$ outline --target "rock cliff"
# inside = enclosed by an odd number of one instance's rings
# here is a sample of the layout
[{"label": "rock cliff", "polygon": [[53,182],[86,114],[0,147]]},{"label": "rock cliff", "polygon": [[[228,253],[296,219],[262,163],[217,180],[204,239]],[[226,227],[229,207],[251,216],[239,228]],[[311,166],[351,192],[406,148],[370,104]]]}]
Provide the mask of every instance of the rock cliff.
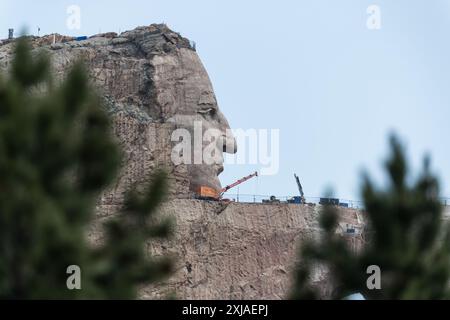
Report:
[{"label": "rock cliff", "polygon": [[[98,34],[81,41],[57,34],[41,37],[29,37],[35,53],[43,51],[51,57],[52,65],[55,75],[59,78],[63,77],[74,62],[82,61],[86,66],[93,84],[103,96],[107,110],[114,122],[114,131],[124,152],[122,173],[113,189],[102,198],[108,203],[119,203],[124,190],[128,188],[130,184],[146,182],[153,168],[164,166],[170,173],[172,195],[188,197],[199,186],[208,186],[217,189],[221,188],[218,176],[223,171],[222,160],[212,166],[201,163],[194,163],[196,148],[189,157],[192,161],[179,164],[172,161],[172,151],[176,141],[171,141],[172,134],[176,128],[184,128],[194,137],[194,123],[200,123],[202,132],[212,128],[219,132],[216,149],[220,157],[224,149],[235,153],[234,137],[227,135],[228,123],[218,106],[209,77],[190,41],[182,37],[165,26],[156,24],[124,32],[119,35],[112,33]],[[3,40],[0,44],[0,69],[7,69],[11,61],[14,44],[14,40]]]},{"label": "rock cliff", "polygon": [[[62,78],[74,62],[81,60],[86,64],[93,85],[99,90],[105,101],[105,107],[112,119],[114,133],[123,151],[122,169],[116,183],[100,197],[98,204],[96,221],[89,232],[94,243],[102,240],[101,224],[115,214],[122,203],[124,191],[132,185],[146,183],[155,167],[165,167],[170,175],[170,199],[160,210],[162,215],[174,217],[177,225],[175,237],[168,242],[154,243],[147,249],[154,254],[172,254],[177,258],[177,272],[167,282],[141,289],[142,298],[163,298],[172,293],[183,299],[278,299],[286,297],[290,286],[291,270],[296,258],[296,247],[303,239],[320,235],[317,222],[318,207],[313,205],[224,203],[196,200],[192,199],[192,193],[198,185],[220,188],[218,177],[223,168],[220,162],[213,165],[199,164],[176,164],[172,161],[174,142],[171,137],[175,129],[182,128],[193,134],[193,123],[200,122],[204,130],[215,128],[220,134],[216,147],[220,154],[224,151],[235,152],[234,138],[227,133],[228,123],[218,106],[210,80],[194,48],[189,41],[161,24],[133,29],[118,35],[114,33],[99,34],[82,41],[59,35],[29,38],[35,52],[43,51],[50,55],[55,74]],[[8,69],[12,56],[14,41],[1,41],[0,46],[0,69]],[[351,209],[343,210],[341,215],[346,223],[359,224],[357,212]],[[327,273],[318,268],[315,280],[319,286]],[[196,150],[187,156],[196,157]]]},{"label": "rock cliff", "polygon": [[[145,299],[161,299],[173,294],[182,299],[280,299],[287,298],[292,284],[292,268],[297,258],[298,245],[308,238],[319,237],[321,233],[317,221],[320,207],[315,205],[238,203],[223,204],[216,202],[187,199],[174,199],[166,203],[160,210],[162,215],[176,218],[176,233],[172,240],[157,243],[153,242],[148,249],[155,255],[170,255],[176,258],[176,272],[167,282],[141,288],[141,297]],[[114,215],[116,211],[112,206],[100,207],[98,220],[91,230],[91,236],[94,242],[102,241],[101,225],[103,221]],[[324,297],[329,296],[331,288],[326,284],[327,273],[324,268],[317,267],[313,282],[321,289]],[[359,211],[354,209],[341,209],[341,222],[361,226]],[[362,242],[361,237],[348,237],[352,245],[359,246]]]}]

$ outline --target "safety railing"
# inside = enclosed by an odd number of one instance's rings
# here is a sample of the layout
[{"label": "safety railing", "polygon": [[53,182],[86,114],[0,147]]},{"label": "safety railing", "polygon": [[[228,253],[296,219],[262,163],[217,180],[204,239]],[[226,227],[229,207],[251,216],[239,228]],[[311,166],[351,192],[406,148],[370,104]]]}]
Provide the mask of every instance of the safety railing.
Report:
[{"label": "safety railing", "polygon": [[[247,203],[268,203],[272,202],[289,203],[295,203],[294,196],[282,196],[262,195],[242,194],[238,194],[226,193],[223,197],[231,200],[236,202]],[[362,201],[343,199],[339,199],[339,205],[344,207],[355,208],[363,208],[363,203]],[[313,197],[305,196],[306,203],[310,203],[319,204],[321,200],[321,197]]]},{"label": "safety railing", "polygon": [[[268,203],[273,202],[288,203],[288,201],[292,203],[295,196],[281,196],[263,195],[243,194],[239,194],[227,193],[222,197],[236,202],[249,203]],[[343,207],[362,209],[364,209],[364,202],[360,200],[356,200],[346,199],[339,198],[339,205]],[[319,197],[305,196],[306,203],[310,203],[319,204],[324,197]],[[440,200],[444,206],[450,206],[450,198],[440,198]]]}]

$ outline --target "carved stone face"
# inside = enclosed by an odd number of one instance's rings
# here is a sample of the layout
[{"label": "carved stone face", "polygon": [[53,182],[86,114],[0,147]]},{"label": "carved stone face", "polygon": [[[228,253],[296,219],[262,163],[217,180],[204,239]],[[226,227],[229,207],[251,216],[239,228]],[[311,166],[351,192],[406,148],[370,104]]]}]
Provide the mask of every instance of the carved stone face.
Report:
[{"label": "carved stone face", "polygon": [[[72,41],[64,44],[60,43],[48,49],[52,56],[52,62],[57,74],[62,77],[73,62],[81,59],[86,63],[93,82],[103,95],[109,99],[114,110],[112,114],[116,116],[119,111],[124,113],[131,123],[143,121],[142,126],[148,125],[146,121],[152,123],[173,123],[176,128],[186,129],[191,135],[191,162],[187,166],[187,170],[190,190],[194,191],[200,186],[207,186],[219,190],[221,186],[218,177],[223,170],[223,152],[236,153],[235,139],[230,133],[228,122],[219,109],[210,79],[196,52],[191,48],[188,40],[173,32],[163,25],[153,25],[125,32],[111,39],[104,36],[96,37],[83,42]],[[145,161],[139,158],[143,142],[129,138],[134,134],[140,135],[138,127],[129,126],[127,121],[122,118],[117,134],[124,145],[126,163],[123,175],[119,180],[124,182],[137,181],[144,170],[139,171],[136,166],[144,166]],[[216,129],[214,157],[214,163],[206,162],[202,156],[199,162],[195,162],[205,149],[211,146],[211,141],[203,141],[203,134],[211,129]],[[194,142],[196,132],[195,125],[201,123],[200,148]],[[39,40],[52,43],[53,37]],[[156,149],[150,152],[161,152]]]},{"label": "carved stone face", "polygon": [[[190,188],[193,192],[198,186],[207,186],[220,191],[221,186],[218,176],[223,170],[223,152],[233,153],[237,150],[234,137],[230,133],[230,128],[227,120],[219,109],[210,79],[195,51],[181,48],[174,54],[153,57],[154,75],[153,79],[155,84],[157,105],[161,106],[161,116],[166,121],[175,123],[177,127],[186,129],[190,132],[192,139],[191,163],[187,166],[191,181]],[[197,160],[208,146],[213,146],[214,164],[209,163],[203,158],[200,164]],[[201,140],[202,148],[198,149],[198,135],[200,131],[202,135]],[[212,137],[205,137],[205,132],[213,133]],[[197,143],[193,142],[195,138]]]}]

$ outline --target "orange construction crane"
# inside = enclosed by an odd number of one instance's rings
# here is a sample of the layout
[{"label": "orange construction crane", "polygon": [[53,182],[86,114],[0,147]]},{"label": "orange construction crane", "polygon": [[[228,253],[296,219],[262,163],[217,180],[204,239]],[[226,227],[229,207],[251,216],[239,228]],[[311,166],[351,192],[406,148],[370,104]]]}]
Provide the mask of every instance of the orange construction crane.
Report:
[{"label": "orange construction crane", "polygon": [[254,177],[257,177],[259,173],[255,172],[254,173],[239,180],[238,180],[232,184],[225,187],[221,190],[220,197],[222,197],[224,193],[240,184],[241,184]]},{"label": "orange construction crane", "polygon": [[204,186],[200,186],[197,190],[196,195],[197,193],[197,198],[201,199],[210,200],[220,200],[225,192],[245,182],[254,177],[258,176],[258,172],[254,172],[254,173],[250,175],[238,180],[232,184],[229,185],[225,187],[218,191],[212,188]]}]

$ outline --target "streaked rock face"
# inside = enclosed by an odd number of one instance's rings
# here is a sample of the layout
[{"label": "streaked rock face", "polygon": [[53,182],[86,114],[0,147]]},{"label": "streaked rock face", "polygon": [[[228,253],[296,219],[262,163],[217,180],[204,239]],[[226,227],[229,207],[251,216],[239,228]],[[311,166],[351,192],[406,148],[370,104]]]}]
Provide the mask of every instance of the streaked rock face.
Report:
[{"label": "streaked rock face", "polygon": [[[276,204],[240,203],[223,204],[219,202],[184,199],[172,199],[160,208],[161,216],[175,218],[176,222],[176,232],[173,238],[168,241],[150,242],[148,248],[153,256],[173,256],[176,262],[175,273],[167,280],[158,284],[141,287],[140,294],[141,299],[164,299],[173,294],[180,299],[286,299],[292,288],[293,268],[298,259],[298,248],[306,239],[319,238],[322,233],[317,220],[321,206],[280,203]],[[101,229],[102,222],[115,215],[117,211],[113,206],[100,206],[98,219],[90,230],[90,238],[95,244],[103,241]],[[323,299],[331,295],[333,288],[328,279],[328,270],[323,266],[316,266],[312,279],[312,284],[320,289]],[[356,209],[340,208],[341,223],[362,227],[363,223],[360,219],[364,215]],[[363,238],[358,236],[345,237],[350,246],[356,250],[363,244]]]},{"label": "streaked rock face", "polygon": [[[197,185],[206,185],[217,189],[221,186],[217,177],[222,169],[220,163],[213,165],[202,164],[176,165],[172,162],[173,143],[171,137],[174,130],[182,128],[194,135],[195,123],[202,122],[202,132],[214,128],[220,133],[215,146],[220,154],[225,147],[230,152],[235,152],[234,138],[226,135],[228,124],[218,106],[209,77],[189,42],[163,25],[152,25],[119,34],[110,33],[96,36],[80,42],[58,35],[31,39],[35,50],[46,50],[51,56],[55,74],[61,79],[72,63],[80,59],[85,62],[93,83],[104,96],[106,108],[113,120],[113,130],[123,151],[123,165],[116,183],[102,195],[97,207],[97,217],[88,233],[93,244],[102,243],[102,223],[118,214],[126,190],[133,185],[146,183],[155,167],[165,166],[169,171],[172,198],[160,209],[161,215],[175,218],[177,227],[175,237],[169,241],[149,243],[148,250],[154,255],[174,255],[177,261],[176,272],[167,282],[141,288],[141,298],[163,298],[172,293],[181,299],[279,299],[287,297],[291,284],[291,271],[297,255],[297,247],[305,238],[321,236],[317,221],[318,208],[314,206],[287,204],[245,204],[179,199],[190,195]],[[13,42],[0,42],[0,69],[7,69],[12,57]],[[321,287],[325,298],[331,289],[325,285],[326,270],[318,268],[313,281]],[[359,224],[355,210],[343,209],[342,216],[344,223]],[[194,149],[191,156],[196,156]]]},{"label": "streaked rock face", "polygon": [[[208,186],[220,190],[219,175],[223,169],[222,153],[226,145],[229,152],[235,152],[234,138],[225,136],[229,125],[219,108],[210,79],[197,54],[189,41],[169,29],[164,25],[150,25],[119,34],[112,33],[100,34],[83,41],[77,41],[73,38],[56,35],[31,38],[35,50],[45,50],[50,54],[54,72],[61,79],[72,64],[81,59],[86,65],[93,83],[105,98],[107,109],[114,121],[114,131],[124,151],[124,160],[122,172],[114,188],[104,195],[103,199],[112,203],[119,203],[125,189],[131,184],[147,181],[152,169],[157,166],[164,166],[170,172],[171,186],[171,194],[175,196],[187,196],[199,186]],[[201,123],[202,133],[208,129],[216,129],[219,133],[215,140],[216,151],[221,160],[214,164],[194,163],[195,157],[202,153],[203,148],[195,149],[193,139],[190,157],[191,163],[173,164],[171,152],[178,141],[171,141],[173,130],[182,128],[187,130],[194,139],[194,123]],[[7,68],[11,58],[13,43],[6,41],[0,45],[0,68]],[[201,139],[200,143],[204,147],[209,143]]]}]

